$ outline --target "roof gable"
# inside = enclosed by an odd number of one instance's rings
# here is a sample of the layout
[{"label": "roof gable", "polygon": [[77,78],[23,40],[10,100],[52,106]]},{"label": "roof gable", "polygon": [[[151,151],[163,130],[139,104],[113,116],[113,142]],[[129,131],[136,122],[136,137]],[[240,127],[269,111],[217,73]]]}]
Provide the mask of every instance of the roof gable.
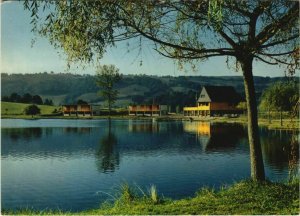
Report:
[{"label": "roof gable", "polygon": [[[202,89],[198,102],[223,102],[236,103],[240,101],[240,96],[235,90],[232,86],[204,86]],[[203,97],[201,97],[202,92],[206,93],[207,96]]]},{"label": "roof gable", "polygon": [[211,102],[211,98],[209,97],[208,93],[204,87],[203,87],[200,94],[197,102]]}]

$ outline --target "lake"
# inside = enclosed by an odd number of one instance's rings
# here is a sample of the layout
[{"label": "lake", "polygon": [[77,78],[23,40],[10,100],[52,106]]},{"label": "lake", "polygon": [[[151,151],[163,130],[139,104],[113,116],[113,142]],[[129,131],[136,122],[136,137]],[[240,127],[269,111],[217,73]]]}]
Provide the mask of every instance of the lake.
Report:
[{"label": "lake", "polygon": [[[223,185],[229,185],[237,181],[250,177],[249,148],[247,138],[247,129],[244,125],[236,124],[220,124],[204,122],[183,122],[179,121],[163,122],[140,120],[78,120],[45,119],[36,120],[2,119],[1,124],[1,173],[2,181],[1,186],[2,196],[1,203],[3,209],[13,209],[29,207],[40,210],[47,209],[54,209],[78,211],[97,207],[106,200],[111,200],[122,184],[127,183],[135,187],[139,187],[146,192],[152,184],[156,186],[161,196],[177,199],[189,196],[193,196],[200,187],[206,186],[218,188]],[[291,132],[286,131],[268,130],[264,128],[260,128],[261,143],[267,179],[275,181],[287,180],[290,155]],[[296,154],[296,160],[300,160]]]}]

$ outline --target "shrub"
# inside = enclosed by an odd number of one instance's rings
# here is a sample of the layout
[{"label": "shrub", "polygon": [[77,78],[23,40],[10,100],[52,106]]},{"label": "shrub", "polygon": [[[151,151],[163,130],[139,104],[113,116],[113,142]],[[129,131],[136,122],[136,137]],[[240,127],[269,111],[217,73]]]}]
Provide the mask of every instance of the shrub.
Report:
[{"label": "shrub", "polygon": [[40,114],[40,108],[36,105],[32,104],[32,105],[27,106],[24,111],[26,115],[32,115],[33,118],[33,115]]}]

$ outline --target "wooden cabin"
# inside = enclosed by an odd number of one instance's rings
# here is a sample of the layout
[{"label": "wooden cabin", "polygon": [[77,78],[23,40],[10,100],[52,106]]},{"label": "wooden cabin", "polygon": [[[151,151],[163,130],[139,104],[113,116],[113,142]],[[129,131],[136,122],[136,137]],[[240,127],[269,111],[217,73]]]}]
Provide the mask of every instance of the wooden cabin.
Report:
[{"label": "wooden cabin", "polygon": [[131,105],[133,106],[129,106],[128,109],[129,115],[141,115],[145,116],[147,115],[149,116],[166,115],[168,111],[168,109],[167,105]]},{"label": "wooden cabin", "polygon": [[197,106],[193,107],[184,107],[184,116],[215,116],[227,114],[238,114],[242,111],[236,108],[237,104],[241,101],[241,96],[237,93],[233,87],[229,86],[204,86],[201,91],[199,97],[197,101]]},{"label": "wooden cabin", "polygon": [[76,105],[62,105],[62,109],[64,117],[65,116],[92,116],[92,106],[88,104],[80,104]]}]

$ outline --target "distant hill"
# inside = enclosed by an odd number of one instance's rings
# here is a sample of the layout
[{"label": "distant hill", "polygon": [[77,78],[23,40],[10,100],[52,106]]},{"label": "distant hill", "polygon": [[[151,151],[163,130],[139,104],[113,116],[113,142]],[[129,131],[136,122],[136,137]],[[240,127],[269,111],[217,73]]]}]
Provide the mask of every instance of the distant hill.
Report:
[{"label": "distant hill", "polygon": [[[116,106],[125,106],[129,104],[152,103],[152,102],[173,105],[194,105],[196,96],[203,85],[224,85],[233,86],[243,96],[244,92],[243,80],[241,76],[222,76],[218,77],[214,76],[181,76],[177,77],[167,76],[124,75],[123,79],[116,85],[119,92],[119,97]],[[21,95],[27,93],[40,95],[43,99],[48,98],[53,100],[54,104],[74,103],[79,99],[94,103],[103,103],[102,98],[97,94],[98,88],[95,83],[95,77],[91,75],[78,75],[67,73],[61,73],[57,74],[53,73],[21,74],[9,74],[1,73],[1,86],[2,96],[8,96],[12,93],[15,92]],[[259,97],[264,89],[272,83],[284,79],[283,77],[274,78],[266,77],[254,77],[255,82],[257,98]]]}]

